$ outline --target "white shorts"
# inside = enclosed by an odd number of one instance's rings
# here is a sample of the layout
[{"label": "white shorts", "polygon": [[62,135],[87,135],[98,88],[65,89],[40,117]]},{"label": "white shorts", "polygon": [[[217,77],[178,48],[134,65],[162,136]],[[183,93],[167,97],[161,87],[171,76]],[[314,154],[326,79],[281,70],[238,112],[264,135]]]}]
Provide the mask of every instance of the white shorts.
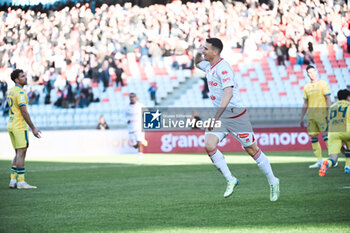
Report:
[{"label": "white shorts", "polygon": [[210,134],[212,134],[218,137],[220,143],[230,132],[234,138],[238,141],[240,142],[243,147],[247,147],[250,146],[256,142],[256,141],[248,115],[245,110],[243,115],[239,114],[241,116],[237,117],[230,118],[223,116],[225,117],[220,118],[220,119],[222,123],[221,128],[217,129],[215,128],[211,131],[206,130],[205,135]]},{"label": "white shorts", "polygon": [[129,141],[130,145],[134,146],[135,144],[136,146],[137,142],[144,142],[145,140],[145,132],[139,131],[131,131],[133,132],[129,132]]}]

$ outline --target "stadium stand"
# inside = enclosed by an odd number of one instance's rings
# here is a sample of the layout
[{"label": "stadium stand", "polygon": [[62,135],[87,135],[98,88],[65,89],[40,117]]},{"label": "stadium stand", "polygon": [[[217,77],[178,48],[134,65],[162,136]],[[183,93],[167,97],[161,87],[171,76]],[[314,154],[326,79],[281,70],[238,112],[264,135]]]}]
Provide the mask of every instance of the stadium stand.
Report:
[{"label": "stadium stand", "polygon": [[[281,1],[278,10],[270,10],[254,1],[247,5],[238,3],[224,6],[221,2],[203,2],[182,4],[178,0],[163,6],[152,6],[144,8],[128,5],[102,5],[93,15],[88,4],[54,11],[49,14],[18,9],[0,12],[4,27],[0,28],[2,39],[0,43],[0,76],[10,84],[9,74],[14,67],[23,68],[27,73],[31,91],[41,94],[37,104],[30,105],[29,110],[39,128],[53,129],[62,128],[95,128],[100,115],[104,115],[111,127],[125,127],[124,112],[128,102],[128,94],[133,91],[146,106],[153,107],[154,103],[151,99],[147,88],[154,82],[157,86],[156,102],[163,106],[175,107],[210,106],[210,100],[202,98],[204,84],[200,77],[204,76],[191,66],[194,48],[206,37],[221,34],[226,47],[232,47],[231,51],[222,55],[232,64],[245,106],[258,108],[275,107],[293,108],[302,106],[302,88],[308,81],[305,70],[306,64],[315,64],[321,79],[327,81],[331,88],[332,93],[349,85],[350,54],[346,52],[344,35],[349,31],[349,17],[347,4],[340,8],[333,8],[314,0],[310,6],[301,1]],[[124,72],[123,79],[125,86],[121,87],[115,85],[116,76],[112,70],[108,70],[110,78],[105,89],[103,83],[100,79],[102,63],[109,59],[121,61]],[[53,105],[62,97],[68,96],[70,87],[74,99],[66,106],[57,107]],[[87,103],[82,101],[83,87],[94,95]],[[6,129],[6,115],[0,118],[0,130]],[[279,48],[283,53],[283,65],[279,65]],[[52,80],[49,68],[54,68],[56,77]],[[52,104],[43,104],[48,93]],[[32,29],[25,27],[25,21],[31,21]],[[130,14],[135,17],[117,17],[115,13],[122,15]],[[297,48],[294,55],[287,52],[292,51],[293,45]],[[234,27],[230,27],[227,23],[230,18]],[[52,86],[51,91],[47,92],[49,81]],[[262,112],[258,117],[262,119],[266,114]],[[303,18],[305,23],[297,24]],[[0,99],[4,99],[1,92]],[[334,93],[331,98],[334,102]]]},{"label": "stadium stand", "polygon": [[[128,78],[128,85],[124,87],[109,87],[106,92],[102,92],[102,83],[93,89],[95,95],[100,97],[102,101],[98,103],[92,103],[86,108],[57,108],[52,105],[42,105],[43,99],[40,100],[41,104],[29,106],[29,111],[35,123],[42,128],[91,128],[95,126],[101,114],[105,116],[106,121],[115,127],[122,127],[126,124],[121,120],[124,119],[125,108],[129,102],[128,95],[131,92],[135,92],[146,106],[153,108],[154,104],[151,100],[147,91],[150,82],[156,82],[159,90],[157,97],[160,103],[183,85],[185,84],[186,80],[193,79],[192,83],[185,91],[181,93],[180,97],[171,102],[160,106],[175,107],[206,107],[211,106],[210,98],[202,99],[202,91],[204,84],[202,79],[192,75],[191,70],[169,70],[165,75],[154,75],[158,69],[148,72],[149,77],[134,76]],[[286,66],[277,66],[275,60],[270,57],[266,60],[250,63],[240,63],[236,76],[240,89],[240,94],[245,106],[253,108],[279,107],[294,108],[300,107],[302,103],[302,88],[308,82],[305,70],[305,66],[295,65],[290,67]],[[350,61],[350,57],[344,57],[338,56],[338,60],[334,58],[333,48],[329,54],[320,53],[319,59],[316,55],[315,59],[321,61],[316,64],[321,79],[327,81],[333,93],[342,88],[350,85],[349,73]],[[0,128],[4,129],[6,126],[6,117],[0,117]],[[266,114],[259,114],[260,118],[255,120],[263,119],[267,118]],[[331,95],[332,101],[334,101],[334,95]],[[52,90],[53,96],[56,90]],[[234,70],[238,67],[233,66]]]}]

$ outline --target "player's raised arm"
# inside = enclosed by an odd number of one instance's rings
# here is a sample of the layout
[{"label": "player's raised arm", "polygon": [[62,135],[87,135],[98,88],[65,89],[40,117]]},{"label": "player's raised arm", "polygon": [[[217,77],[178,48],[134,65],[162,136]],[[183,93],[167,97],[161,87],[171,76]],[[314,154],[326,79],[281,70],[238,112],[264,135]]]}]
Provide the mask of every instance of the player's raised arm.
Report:
[{"label": "player's raised arm", "polygon": [[203,47],[201,46],[198,50],[196,55],[194,59],[195,64],[197,68],[199,68],[198,65],[198,64],[204,60],[203,58],[203,54],[202,50],[203,52]]}]

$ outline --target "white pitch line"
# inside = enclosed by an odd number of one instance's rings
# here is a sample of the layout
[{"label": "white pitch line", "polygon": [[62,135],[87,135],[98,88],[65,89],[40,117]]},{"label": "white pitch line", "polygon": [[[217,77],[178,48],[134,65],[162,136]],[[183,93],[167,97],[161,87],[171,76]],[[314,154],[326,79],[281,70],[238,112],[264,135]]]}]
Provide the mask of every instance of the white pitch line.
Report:
[{"label": "white pitch line", "polygon": [[[140,165],[134,164],[111,164],[109,165],[93,165],[89,166],[85,165],[79,166],[58,167],[44,167],[40,168],[28,169],[28,171],[33,172],[38,172],[57,171],[62,171],[75,170],[94,169],[106,168],[121,167],[135,167]],[[0,171],[0,174],[6,174],[9,172],[7,171]]]},{"label": "white pitch line", "polygon": [[[28,162],[52,162],[67,163],[67,166],[60,166],[50,165],[46,167],[31,169],[29,170],[33,172],[50,171],[59,171],[79,169],[92,169],[99,168],[122,167],[133,167],[137,166],[138,156],[137,154],[128,154],[126,155],[120,154],[114,155],[105,155],[85,156],[83,157],[78,155],[72,156],[63,155],[58,157],[54,156],[46,157],[35,156],[35,155],[28,159]],[[209,165],[211,162],[207,155],[175,154],[145,154],[141,165],[154,166],[194,165]],[[292,163],[313,162],[315,157],[284,156],[270,156],[269,159],[272,164],[277,163]],[[254,160],[249,155],[243,154],[238,155],[233,155],[225,156],[228,164],[255,164]],[[7,174],[9,170],[0,170],[0,174]],[[84,165],[79,165],[79,163],[84,163]]]}]

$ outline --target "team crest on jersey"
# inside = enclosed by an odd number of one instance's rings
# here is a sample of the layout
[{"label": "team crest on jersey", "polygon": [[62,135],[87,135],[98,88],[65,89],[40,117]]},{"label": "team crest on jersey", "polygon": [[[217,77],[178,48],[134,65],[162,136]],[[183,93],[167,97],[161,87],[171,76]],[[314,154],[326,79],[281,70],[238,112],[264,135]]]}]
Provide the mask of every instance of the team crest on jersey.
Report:
[{"label": "team crest on jersey", "polygon": [[229,73],[225,70],[226,71],[222,71],[222,75],[225,75]]}]

